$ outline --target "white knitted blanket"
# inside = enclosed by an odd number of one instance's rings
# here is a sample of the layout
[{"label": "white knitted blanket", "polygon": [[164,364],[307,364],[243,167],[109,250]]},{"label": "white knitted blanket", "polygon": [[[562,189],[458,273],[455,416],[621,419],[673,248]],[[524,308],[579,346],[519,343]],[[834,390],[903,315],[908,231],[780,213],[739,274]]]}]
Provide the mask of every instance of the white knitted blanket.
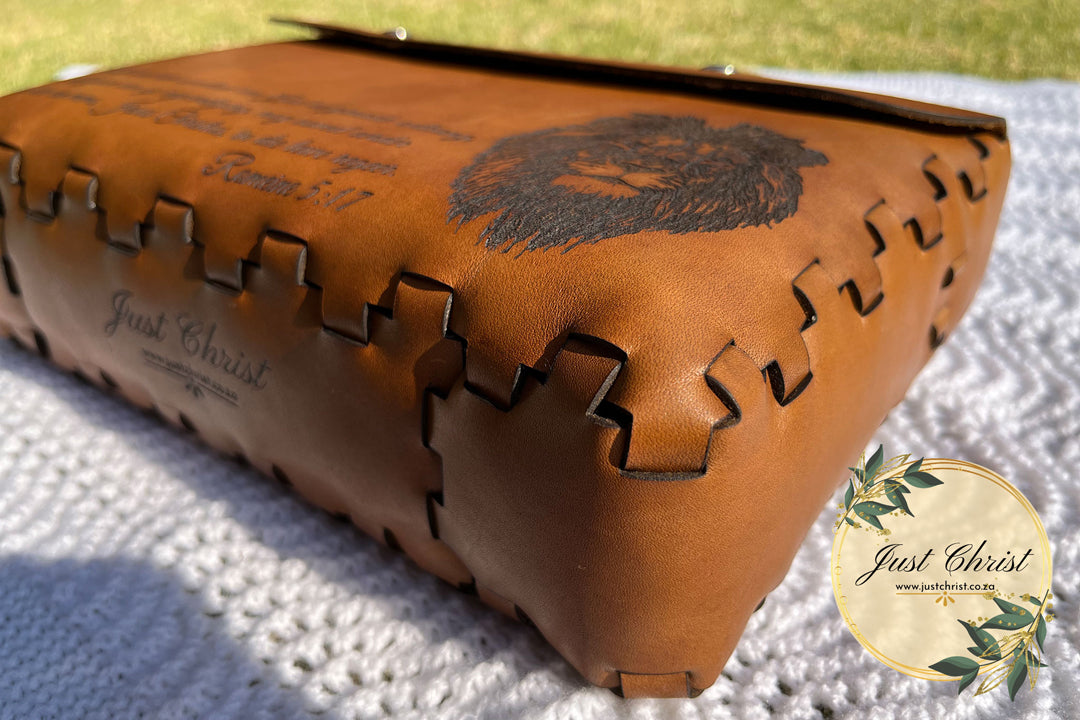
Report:
[{"label": "white knitted blanket", "polygon": [[1080,84],[1057,82],[1004,83],[936,75],[819,75],[783,73],[789,77],[963,105],[1004,116],[1009,120],[1015,162],[1007,204],[985,282],[967,316],[874,437],[889,451],[966,459],[994,469],[1022,489],[1040,513],[1054,547],[1057,622],[1050,625],[1043,671],[1034,692],[1023,689],[1013,704],[1004,692],[956,698],[956,683],[931,683],[906,677],[875,661],[848,633],[834,604],[828,572],[834,513],[825,510],[810,532],[786,579],[752,620],[720,680],[697,699],[624,701],[607,690],[590,687],[534,631],[502,616],[417,569],[408,560],[304,503],[282,486],[205,448],[196,441],[5,342],[0,343],[0,718],[349,718],[741,718],[1079,718],[1080,709],[1080,366]]}]

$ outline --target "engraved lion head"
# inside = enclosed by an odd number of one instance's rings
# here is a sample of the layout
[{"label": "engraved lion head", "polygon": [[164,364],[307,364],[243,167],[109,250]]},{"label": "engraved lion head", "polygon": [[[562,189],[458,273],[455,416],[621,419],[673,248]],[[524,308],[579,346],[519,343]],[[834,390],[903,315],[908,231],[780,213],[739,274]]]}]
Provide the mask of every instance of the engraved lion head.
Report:
[{"label": "engraved lion head", "polygon": [[488,220],[479,237],[487,248],[507,251],[521,243],[528,250],[562,247],[564,252],[580,244],[645,231],[664,231],[674,234],[723,231],[780,222],[795,213],[802,190],[800,168],[828,164],[824,154],[804,147],[800,141],[750,123],[715,129],[698,117],[637,114],[599,119],[586,124],[542,130],[501,139],[462,170],[452,185],[448,222],[457,221],[459,227],[487,216]]}]

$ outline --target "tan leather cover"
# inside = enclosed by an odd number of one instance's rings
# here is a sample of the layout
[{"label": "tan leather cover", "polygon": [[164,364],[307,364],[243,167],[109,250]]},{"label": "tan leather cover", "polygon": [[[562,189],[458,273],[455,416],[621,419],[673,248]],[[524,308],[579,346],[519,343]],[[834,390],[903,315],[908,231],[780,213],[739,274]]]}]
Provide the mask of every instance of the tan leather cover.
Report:
[{"label": "tan leather cover", "polygon": [[693,695],[714,682],[752,611],[782,578],[805,533],[874,430],[967,307],[985,267],[1011,164],[1002,120],[947,108],[753,78],[448,47],[325,28],[321,38],[180,58],[49,85],[0,99],[1,330],[53,359],[295,486],[303,495],[409,554],[421,566],[532,623],[589,681],[634,695]]}]

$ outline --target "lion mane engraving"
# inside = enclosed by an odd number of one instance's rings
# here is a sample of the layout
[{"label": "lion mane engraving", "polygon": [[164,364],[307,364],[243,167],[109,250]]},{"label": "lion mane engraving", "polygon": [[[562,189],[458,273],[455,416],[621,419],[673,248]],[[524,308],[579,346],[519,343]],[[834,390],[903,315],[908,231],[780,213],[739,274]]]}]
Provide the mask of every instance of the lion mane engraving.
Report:
[{"label": "lion mane engraving", "polygon": [[521,252],[559,247],[565,252],[581,244],[646,231],[665,231],[672,234],[721,231],[778,223],[795,213],[802,190],[800,168],[828,164],[825,154],[803,147],[801,141],[750,123],[715,129],[698,117],[636,114],[628,116],[604,118],[584,124],[542,130],[503,138],[475,158],[453,181],[447,222],[457,221],[457,227],[490,216],[478,239],[489,249],[507,251],[521,243]]}]

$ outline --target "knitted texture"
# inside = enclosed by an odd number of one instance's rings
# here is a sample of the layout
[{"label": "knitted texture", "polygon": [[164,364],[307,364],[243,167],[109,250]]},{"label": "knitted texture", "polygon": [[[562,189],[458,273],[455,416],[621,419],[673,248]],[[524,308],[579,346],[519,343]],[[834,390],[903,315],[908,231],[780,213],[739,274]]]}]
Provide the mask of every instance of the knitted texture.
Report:
[{"label": "knitted texture", "polygon": [[1042,517],[1054,549],[1057,622],[1051,623],[1039,685],[1010,703],[1003,689],[979,698],[956,696],[956,683],[931,683],[906,677],[875,661],[847,632],[834,603],[828,574],[835,508],[823,509],[785,580],[753,618],[719,681],[695,700],[622,700],[609,691],[588,686],[537,634],[419,570],[411,562],[299,499],[289,489],[204,447],[196,439],[54,368],[11,343],[0,343],[0,719],[65,718],[454,718],[808,718],[1080,718],[1080,519],[1080,366],[1080,123],[1080,85],[1057,82],[1004,83],[931,75],[818,75],[783,73],[787,77],[967,106],[1008,118],[1014,154],[1013,176],[987,277],[966,317],[875,436],[888,452],[959,458],[985,465],[1009,479],[1027,495]]}]

